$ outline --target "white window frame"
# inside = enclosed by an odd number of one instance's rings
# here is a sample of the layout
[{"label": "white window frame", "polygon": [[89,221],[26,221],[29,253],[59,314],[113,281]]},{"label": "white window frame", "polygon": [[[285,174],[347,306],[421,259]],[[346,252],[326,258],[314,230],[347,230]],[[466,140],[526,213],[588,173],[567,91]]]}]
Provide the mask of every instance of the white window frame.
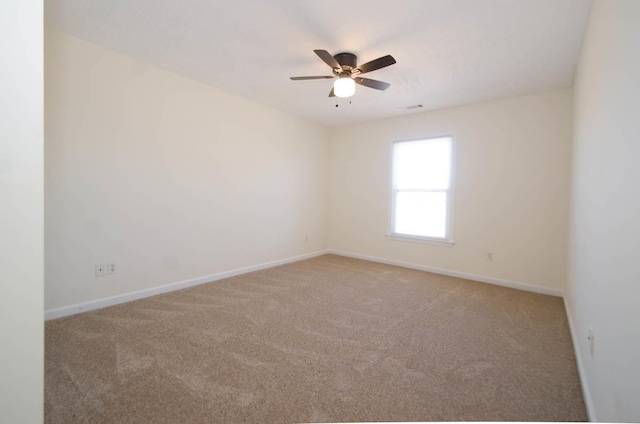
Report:
[{"label": "white window frame", "polygon": [[[392,240],[413,242],[449,246],[454,246],[454,218],[456,159],[456,136],[453,134],[446,134],[442,135],[430,135],[425,137],[397,140],[390,141],[389,192],[390,196],[389,209],[389,219],[386,237]],[[401,190],[396,190],[394,186],[394,147],[396,143],[439,139],[448,137],[451,141],[451,151],[450,184],[448,190],[412,190],[410,191],[439,192],[444,192],[447,196],[447,213],[446,217],[447,221],[445,229],[445,237],[431,237],[403,234],[394,232],[396,193]]]}]

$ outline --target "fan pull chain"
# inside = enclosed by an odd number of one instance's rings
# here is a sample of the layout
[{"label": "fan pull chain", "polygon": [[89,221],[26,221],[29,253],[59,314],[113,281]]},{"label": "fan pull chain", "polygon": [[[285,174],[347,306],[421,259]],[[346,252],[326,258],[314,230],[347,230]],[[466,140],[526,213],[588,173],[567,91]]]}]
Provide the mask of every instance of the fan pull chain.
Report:
[{"label": "fan pull chain", "polygon": [[[336,102],[335,107],[338,108],[339,106],[338,100],[336,98]],[[349,99],[349,105],[353,104],[352,103],[351,99],[350,101]]]}]

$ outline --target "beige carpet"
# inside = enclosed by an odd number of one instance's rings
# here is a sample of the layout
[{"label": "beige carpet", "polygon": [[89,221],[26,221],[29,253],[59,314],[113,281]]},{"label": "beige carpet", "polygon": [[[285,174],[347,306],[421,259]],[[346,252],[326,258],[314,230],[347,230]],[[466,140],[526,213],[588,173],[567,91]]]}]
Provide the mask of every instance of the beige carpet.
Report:
[{"label": "beige carpet", "polygon": [[330,255],[320,257],[46,323],[46,423],[153,423],[411,421],[497,420],[572,421],[586,420],[586,416],[562,299],[444,276]]}]

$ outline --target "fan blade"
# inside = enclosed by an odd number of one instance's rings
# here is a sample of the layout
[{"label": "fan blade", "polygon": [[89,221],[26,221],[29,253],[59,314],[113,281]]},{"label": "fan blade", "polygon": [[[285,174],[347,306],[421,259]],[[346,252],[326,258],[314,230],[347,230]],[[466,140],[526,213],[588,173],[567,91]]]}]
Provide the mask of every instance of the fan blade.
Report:
[{"label": "fan blade", "polygon": [[333,79],[336,77],[334,76],[301,76],[297,77],[290,77],[291,80],[310,80],[329,79]]},{"label": "fan blade", "polygon": [[335,97],[334,88],[332,88],[329,94],[329,97]]},{"label": "fan blade", "polygon": [[366,78],[356,77],[354,79],[356,83],[367,87],[376,89],[381,90],[385,90],[391,85],[388,83],[376,80]]},{"label": "fan blade", "polygon": [[365,73],[370,72],[392,65],[396,63],[396,61],[391,55],[387,55],[366,63],[357,67],[360,71],[361,74]]},{"label": "fan blade", "polygon": [[341,69],[340,65],[337,61],[330,53],[325,50],[314,50],[315,53],[328,65],[333,69],[337,68]]}]

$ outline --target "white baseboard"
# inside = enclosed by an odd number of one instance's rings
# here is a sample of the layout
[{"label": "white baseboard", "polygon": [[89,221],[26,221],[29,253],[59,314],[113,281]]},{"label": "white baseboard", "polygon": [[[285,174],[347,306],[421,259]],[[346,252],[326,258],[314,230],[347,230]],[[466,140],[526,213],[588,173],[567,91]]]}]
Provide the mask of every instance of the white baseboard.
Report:
[{"label": "white baseboard", "polygon": [[365,260],[392,265],[455,277],[512,288],[527,291],[560,297],[565,296],[562,290],[544,287],[523,283],[500,279],[482,276],[444,269],[410,263],[389,259],[376,257],[329,249],[326,253],[342,256]]},{"label": "white baseboard", "polygon": [[586,405],[587,415],[590,422],[598,422],[594,411],[593,403],[584,367],[583,358],[580,347],[578,334],[574,325],[570,309],[567,304],[566,295],[564,298],[564,305],[567,316],[572,341],[580,380],[585,404]]},{"label": "white baseboard", "polygon": [[76,304],[45,311],[45,320],[50,320],[115,305],[193,286],[232,277],[243,274],[320,256],[328,253],[348,257],[393,265],[482,282],[539,293],[562,297],[564,292],[559,290],[510,281],[464,273],[388,259],[329,249],[260,264],[238,269],[200,277],[133,292]]},{"label": "white baseboard", "polygon": [[168,284],[156,287],[109,297],[49,310],[45,310],[45,321],[59,318],[106,307],[182,289],[235,276],[311,258],[326,254],[329,251],[324,250],[310,253],[269,262],[233,270]]}]

